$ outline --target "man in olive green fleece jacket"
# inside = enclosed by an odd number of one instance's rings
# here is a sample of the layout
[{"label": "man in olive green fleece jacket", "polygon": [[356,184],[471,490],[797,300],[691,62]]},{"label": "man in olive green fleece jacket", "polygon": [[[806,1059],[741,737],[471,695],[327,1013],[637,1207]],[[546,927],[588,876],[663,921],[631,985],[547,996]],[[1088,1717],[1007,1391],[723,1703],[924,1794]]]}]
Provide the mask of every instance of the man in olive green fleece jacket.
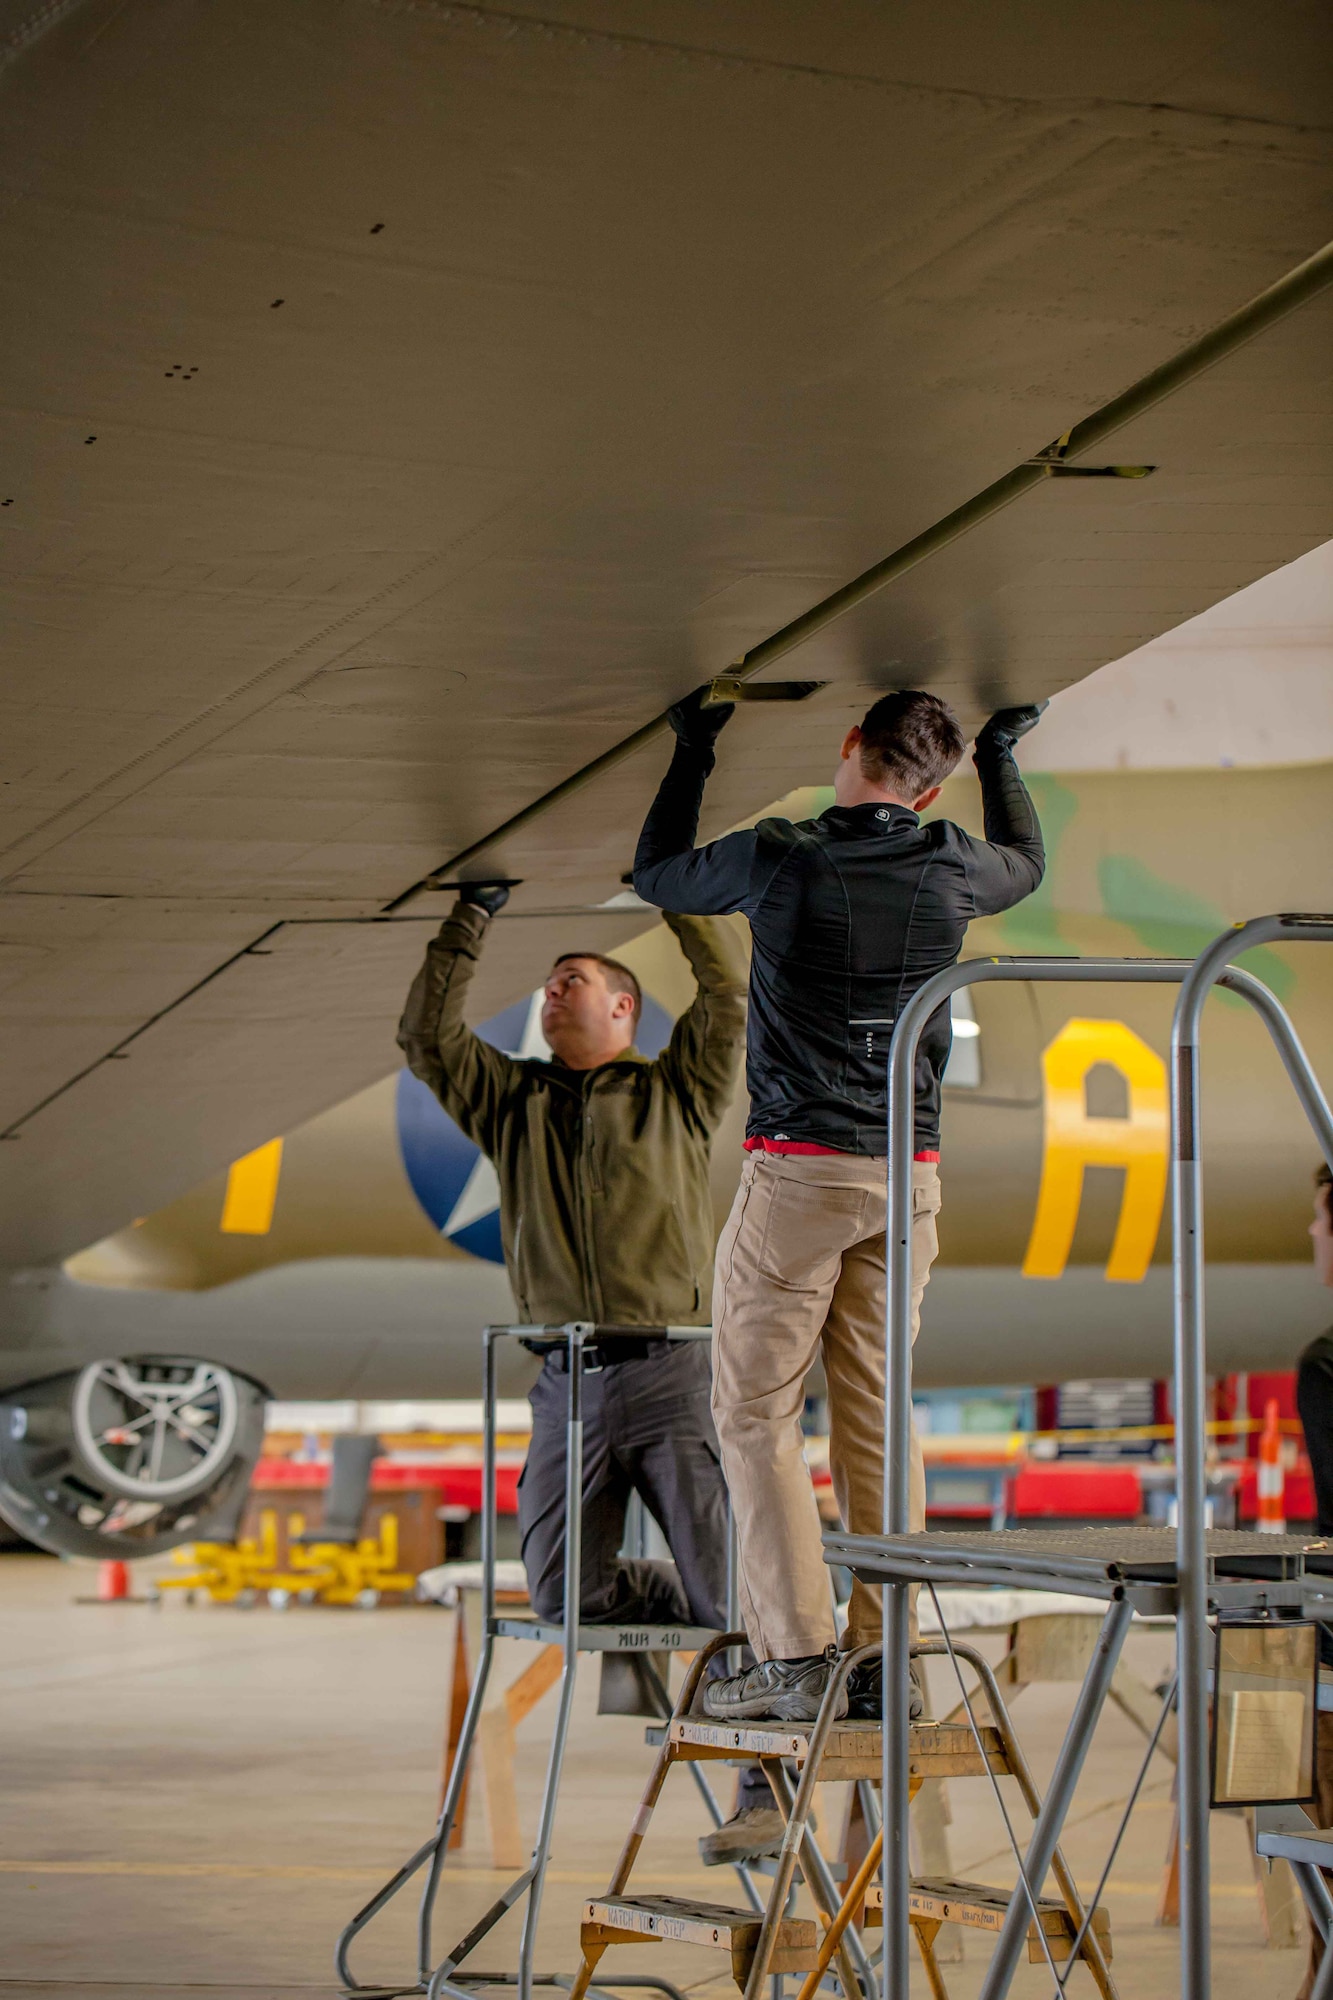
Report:
[{"label": "man in olive green fleece jacket", "polygon": [[[464,1024],[465,1000],[490,920],[508,897],[503,887],[480,884],[466,888],[433,942],[411,991],[397,1037],[411,1068],[497,1168],[504,1257],[521,1322],[542,1325],[577,1320],[652,1328],[709,1322],[715,1233],[708,1172],[711,1141],[735,1086],[744,1044],[747,970],[736,935],[716,919],[666,916],[694,970],[699,992],[658,1059],[646,1060],[632,1048],[642,996],[630,970],[593,952],[562,955],[547,980],[541,1023],[553,1060],[518,1060],[488,1045]],[[726,1500],[709,1400],[710,1374],[705,1343],[673,1344],[650,1332],[630,1347],[609,1343],[585,1381],[581,1616],[601,1622],[720,1625],[725,1622]],[[522,1549],[533,1605],[544,1618],[563,1616],[566,1379],[564,1355],[552,1355],[532,1392],[533,1434],[518,1496]],[[619,1556],[630,1490],[637,1489],[666,1533],[675,1564]]]}]

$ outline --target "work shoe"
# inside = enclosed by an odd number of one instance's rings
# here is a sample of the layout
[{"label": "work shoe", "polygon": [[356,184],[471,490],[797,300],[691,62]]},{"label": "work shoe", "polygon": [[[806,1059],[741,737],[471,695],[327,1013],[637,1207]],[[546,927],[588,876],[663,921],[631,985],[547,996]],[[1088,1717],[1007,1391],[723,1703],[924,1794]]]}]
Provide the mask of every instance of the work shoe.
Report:
[{"label": "work shoe", "polygon": [[704,1866],[744,1864],[779,1854],[786,1823],[775,1806],[747,1806],[736,1813],[731,1819],[698,1841],[698,1851]]},{"label": "work shoe", "polygon": [[[736,1675],[706,1681],[703,1692],[703,1711],[709,1718],[731,1722],[755,1720],[814,1721],[837,1660],[837,1648],[830,1646],[824,1654],[790,1659],[772,1659],[760,1662]],[[839,1719],[847,1713],[846,1691],[840,1693],[834,1719]]]},{"label": "work shoe", "polygon": [[[848,1682],[848,1720],[880,1720],[883,1712],[883,1663],[881,1653],[869,1656],[853,1669]],[[920,1720],[924,1711],[924,1698],[918,1663],[913,1659],[909,1664],[909,1719],[914,1722]]]}]

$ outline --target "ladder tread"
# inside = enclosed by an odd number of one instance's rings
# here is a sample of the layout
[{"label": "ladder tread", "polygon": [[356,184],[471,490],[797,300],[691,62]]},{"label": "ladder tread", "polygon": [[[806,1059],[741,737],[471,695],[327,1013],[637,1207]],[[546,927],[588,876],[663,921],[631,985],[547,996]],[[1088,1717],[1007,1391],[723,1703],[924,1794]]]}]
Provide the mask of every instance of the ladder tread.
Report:
[{"label": "ladder tread", "polygon": [[[707,1758],[773,1757],[800,1763],[807,1757],[813,1724],[771,1722],[727,1723],[696,1716],[673,1718],[668,1731],[676,1755],[685,1761]],[[978,1728],[985,1755],[984,1763],[971,1726],[966,1723],[917,1723],[910,1729],[910,1772],[913,1777],[986,1775],[987,1764],[992,1773],[1004,1776],[1009,1768],[1000,1734],[992,1724]],[[877,1721],[835,1723],[829,1732],[820,1777],[832,1780],[878,1774],[882,1753],[882,1729]]]},{"label": "ladder tread", "polygon": [[[947,1922],[994,1932],[1003,1928],[1013,1891],[1008,1888],[961,1879],[913,1877],[910,1892],[910,1915],[913,1922]],[[1055,1943],[1071,1944],[1077,1927],[1062,1899],[1044,1895],[1037,1899],[1042,1932]],[[1109,1960],[1110,1954],[1110,1919],[1105,1905],[1095,1907],[1090,1925]],[[869,1924],[882,1922],[883,1885],[876,1883],[867,1889],[865,1912]],[[1037,1959],[1043,1958],[1035,1921],[1029,1923],[1029,1957],[1035,1944]]]},{"label": "ladder tread", "polygon": [[[583,1908],[584,1927],[623,1934],[626,1941],[632,1938],[669,1939],[673,1941],[711,1946],[736,1953],[752,1952],[763,1924],[763,1913],[694,1899],[667,1895],[621,1896],[588,1899]],[[807,1954],[813,1965],[818,1929],[813,1919],[785,1918],[779,1927],[778,1946],[783,1953]]]}]

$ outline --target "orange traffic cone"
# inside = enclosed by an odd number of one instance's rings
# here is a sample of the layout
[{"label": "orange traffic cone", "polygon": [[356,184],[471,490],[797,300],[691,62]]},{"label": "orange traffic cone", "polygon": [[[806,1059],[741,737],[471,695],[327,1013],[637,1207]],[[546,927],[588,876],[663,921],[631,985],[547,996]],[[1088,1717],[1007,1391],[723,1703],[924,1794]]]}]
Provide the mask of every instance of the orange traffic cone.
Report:
[{"label": "orange traffic cone", "polygon": [[1259,1532],[1281,1534],[1286,1532],[1285,1505],[1285,1473],[1279,1424],[1279,1406],[1276,1398],[1266,1402],[1264,1424],[1259,1440],[1257,1470],[1257,1527]]},{"label": "orange traffic cone", "polygon": [[106,1560],[99,1563],[97,1593],[99,1601],[108,1602],[129,1598],[130,1593],[130,1579],[128,1564],[121,1560]]}]

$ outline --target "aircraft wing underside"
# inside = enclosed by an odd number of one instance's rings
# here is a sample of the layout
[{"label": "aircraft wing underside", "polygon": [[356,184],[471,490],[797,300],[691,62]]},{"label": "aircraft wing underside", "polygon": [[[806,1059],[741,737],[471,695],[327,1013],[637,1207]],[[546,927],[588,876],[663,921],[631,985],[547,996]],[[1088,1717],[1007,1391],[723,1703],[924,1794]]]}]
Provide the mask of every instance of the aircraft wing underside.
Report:
[{"label": "aircraft wing underside", "polygon": [[[521,8],[240,0],[206,8],[90,0],[80,7],[0,7],[0,305],[11,340],[3,393],[0,549],[8,633],[0,714],[0,1265],[60,1259],[387,1072],[395,1019],[441,895],[376,923],[385,906],[798,614],[1017,467],[1318,250],[1330,231],[1329,17],[1293,0],[1278,38],[1248,4],[1162,5],[1135,18],[1090,1],[975,10],[964,36],[938,6],[701,9],[682,0]],[[920,565],[775,668],[830,683],[805,704],[743,710],[725,740],[702,831],[711,835],[827,772],[840,732],[883,687],[937,687],[974,726],[993,705],[1060,689],[1333,535],[1332,297],[1325,291],[1120,431],[1085,463],[1153,466],[1149,478],[1051,478]],[[467,865],[523,879],[478,979],[479,1017],[530,988],[556,944],[612,948],[646,925],[615,899],[666,751],[657,739]]]}]

